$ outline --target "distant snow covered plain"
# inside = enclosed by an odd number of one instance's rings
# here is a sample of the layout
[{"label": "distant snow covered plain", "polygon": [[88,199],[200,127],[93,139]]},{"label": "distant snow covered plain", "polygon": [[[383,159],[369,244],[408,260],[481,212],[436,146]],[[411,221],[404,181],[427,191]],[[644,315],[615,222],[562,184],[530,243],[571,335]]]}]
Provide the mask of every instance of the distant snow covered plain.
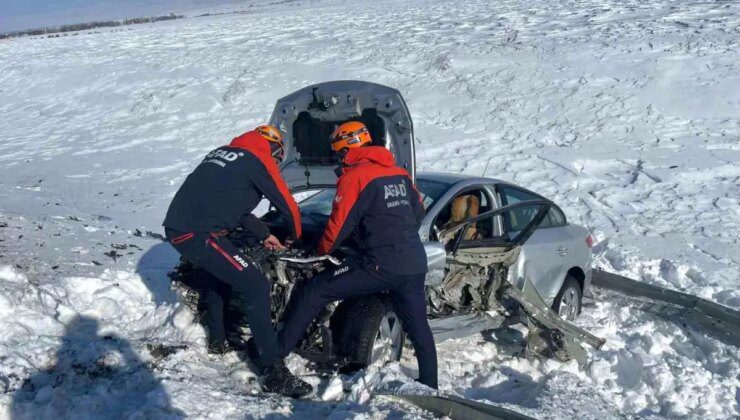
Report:
[{"label": "distant snow covered plain", "polygon": [[[268,118],[276,99],[310,83],[340,79],[369,80],[399,88],[409,103],[418,139],[417,157],[419,169],[461,172],[510,180],[541,193],[559,203],[571,221],[588,226],[598,239],[596,265],[605,269],[740,308],[740,44],[740,6],[737,2],[605,1],[433,1],[279,3],[250,14],[216,16],[85,32],[64,38],[19,38],[0,43],[0,418],[178,417],[225,418],[288,416],[347,418],[432,417],[429,413],[370,392],[394,381],[408,382],[416,363],[410,354],[399,364],[352,377],[318,378],[298,356],[290,359],[291,368],[319,387],[313,402],[254,396],[254,373],[233,354],[209,356],[203,348],[204,331],[169,290],[166,274],[177,258],[156,236],[170,197],[204,153]],[[660,417],[727,418],[740,416],[740,351],[702,334],[631,307],[618,297],[596,290],[594,304],[585,308],[578,324],[609,341],[601,351],[588,350],[592,361],[584,372],[572,364],[529,361],[512,356],[514,346],[494,345],[492,332],[439,345],[441,390],[545,418],[587,418]]]}]

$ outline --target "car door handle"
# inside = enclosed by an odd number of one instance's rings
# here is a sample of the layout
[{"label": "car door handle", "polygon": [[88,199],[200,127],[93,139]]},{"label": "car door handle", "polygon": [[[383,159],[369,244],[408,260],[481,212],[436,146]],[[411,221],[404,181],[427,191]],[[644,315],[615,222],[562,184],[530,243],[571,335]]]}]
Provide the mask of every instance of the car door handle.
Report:
[{"label": "car door handle", "polygon": [[566,256],[568,253],[568,249],[564,247],[559,247],[561,248],[556,249],[556,253],[560,255],[562,257]]}]

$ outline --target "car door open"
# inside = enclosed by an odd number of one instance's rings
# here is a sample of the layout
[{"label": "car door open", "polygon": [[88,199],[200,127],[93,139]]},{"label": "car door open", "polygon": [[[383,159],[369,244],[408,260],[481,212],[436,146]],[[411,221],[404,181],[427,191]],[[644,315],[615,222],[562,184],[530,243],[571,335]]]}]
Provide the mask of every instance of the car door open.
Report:
[{"label": "car door open", "polygon": [[[441,239],[449,239],[447,251],[454,256],[462,249],[475,248],[499,248],[505,252],[515,247],[523,245],[543,220],[552,206],[550,200],[528,200],[504,206],[467,219],[439,233]],[[481,222],[492,220],[497,216],[518,211],[523,209],[532,209],[535,213],[531,220],[511,237],[509,233],[504,233],[499,236],[493,236],[485,238],[470,238],[469,230]]]}]

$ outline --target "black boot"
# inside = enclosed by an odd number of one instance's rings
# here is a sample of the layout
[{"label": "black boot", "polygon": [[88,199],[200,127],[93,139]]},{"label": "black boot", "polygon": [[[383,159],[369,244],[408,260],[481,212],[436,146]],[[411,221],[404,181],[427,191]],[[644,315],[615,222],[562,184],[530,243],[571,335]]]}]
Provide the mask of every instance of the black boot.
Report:
[{"label": "black boot", "polygon": [[222,355],[231,351],[233,349],[229,345],[229,343],[222,340],[223,341],[217,342],[211,342],[210,340],[207,346],[207,351],[209,354]]},{"label": "black boot", "polygon": [[313,389],[311,385],[293,375],[287,368],[284,363],[283,359],[279,359],[270,366],[263,370],[262,385],[264,391],[276,393],[293,398],[300,398],[310,393]]}]

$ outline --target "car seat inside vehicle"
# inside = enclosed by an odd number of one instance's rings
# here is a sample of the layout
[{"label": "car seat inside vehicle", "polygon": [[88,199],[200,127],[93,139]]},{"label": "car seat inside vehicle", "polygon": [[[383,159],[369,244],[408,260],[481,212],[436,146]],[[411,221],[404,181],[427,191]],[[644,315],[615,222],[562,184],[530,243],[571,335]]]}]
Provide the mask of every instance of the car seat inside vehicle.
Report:
[{"label": "car seat inside vehicle", "polygon": [[[435,233],[443,231],[480,214],[491,210],[490,201],[482,190],[472,190],[460,194],[453,199],[439,213],[433,224],[433,229]],[[491,219],[487,219],[472,224],[466,231],[463,240],[470,240],[490,237],[493,231]],[[437,238],[444,241],[452,238]]]},{"label": "car seat inside vehicle", "polygon": [[332,166],[338,163],[337,157],[332,151],[330,145],[330,136],[336,127],[347,121],[360,121],[367,127],[373,141],[373,145],[386,146],[386,123],[383,117],[379,115],[375,108],[366,108],[359,117],[336,121],[328,121],[313,117],[306,111],[300,113],[292,126],[293,146],[300,156],[298,160],[300,164]]}]

